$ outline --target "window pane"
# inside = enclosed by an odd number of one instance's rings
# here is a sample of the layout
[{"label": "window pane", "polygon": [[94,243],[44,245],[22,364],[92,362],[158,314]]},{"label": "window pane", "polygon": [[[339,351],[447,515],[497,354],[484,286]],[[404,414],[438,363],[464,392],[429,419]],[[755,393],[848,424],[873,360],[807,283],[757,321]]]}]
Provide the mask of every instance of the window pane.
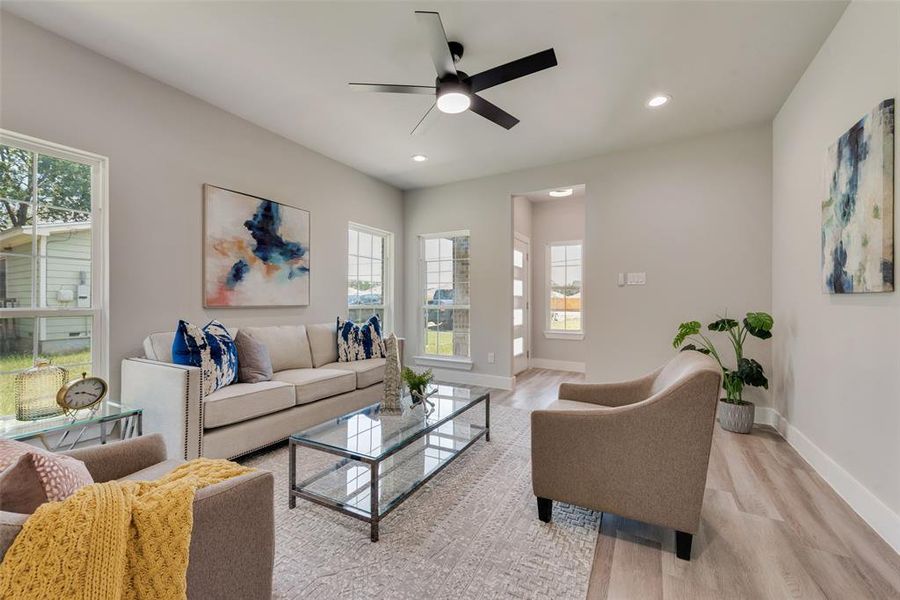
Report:
[{"label": "window pane", "polygon": [[453,258],[460,259],[469,259],[469,249],[470,239],[467,235],[453,238]]},{"label": "window pane", "polygon": [[513,344],[513,351],[515,356],[519,356],[524,354],[524,338],[519,337],[514,339]]},{"label": "window pane", "polygon": [[0,415],[13,414],[15,410],[14,403],[14,382],[16,373],[33,366],[33,346],[35,322],[35,318],[0,318]]},{"label": "window pane", "polygon": [[351,229],[349,231],[349,255],[359,255],[358,244],[358,234],[355,230]]},{"label": "window pane", "polygon": [[38,212],[38,254],[64,256],[89,260],[91,256],[91,245],[92,235],[90,218],[89,214],[63,210],[39,205]]},{"label": "window pane", "polygon": [[32,196],[33,153],[17,148],[4,145],[0,145],[0,197],[5,199],[30,201]]},{"label": "window pane", "polygon": [[513,309],[513,326],[519,326],[523,325],[524,321],[524,309]]},{"label": "window pane", "polygon": [[0,254],[0,273],[2,277],[0,281],[0,308],[27,308],[32,307],[32,268],[33,259],[30,255],[26,256],[9,254]]},{"label": "window pane", "polygon": [[581,281],[581,266],[566,266],[565,284],[568,286],[576,286],[580,287]]},{"label": "window pane", "polygon": [[91,326],[92,318],[88,316],[76,317],[47,317],[39,319],[39,356],[50,360],[52,364],[63,366],[89,366],[91,362]]},{"label": "window pane", "polygon": [[425,260],[438,260],[440,257],[440,249],[439,240],[435,238],[424,239],[425,255]]},{"label": "window pane", "polygon": [[565,281],[566,277],[566,270],[565,266],[552,266],[551,269],[551,286],[555,287],[563,285]]},{"label": "window pane", "polygon": [[566,247],[566,260],[568,264],[573,265],[580,265],[582,254],[582,250],[581,245],[571,245]]},{"label": "window pane", "polygon": [[371,258],[372,254],[372,235],[364,232],[359,232],[359,242],[358,240],[359,248],[359,252],[360,256],[368,257]]},{"label": "window pane", "polygon": [[379,260],[383,259],[384,255],[385,236],[375,236],[373,240],[373,248],[372,257]]},{"label": "window pane", "polygon": [[582,329],[581,318],[581,311],[567,311],[566,316],[566,330],[573,331],[579,331]]},{"label": "window pane", "polygon": [[37,260],[39,270],[38,305],[42,307],[61,308],[91,308],[91,261],[55,257],[51,256]]},{"label": "window pane", "polygon": [[49,156],[40,155],[38,159],[38,187],[39,209],[43,205],[50,205],[60,208],[76,210],[91,213],[91,166]]},{"label": "window pane", "polygon": [[552,245],[550,249],[551,255],[551,264],[555,266],[558,265],[564,265],[566,257],[566,253],[565,246]]},{"label": "window pane", "polygon": [[469,333],[466,331],[460,332],[454,331],[452,335],[452,356],[468,357],[470,353],[470,344]]},{"label": "window pane", "polygon": [[469,290],[471,286],[467,283],[458,283],[453,286],[452,295],[453,303],[457,305],[469,305],[470,301]]},{"label": "window pane", "polygon": [[[0,248],[16,248],[27,245],[27,253],[31,253],[31,244],[30,229],[33,222],[33,212],[31,204],[0,200],[0,236],[3,236]],[[20,235],[14,236],[9,230],[27,228]],[[14,252],[21,252],[17,248]]]},{"label": "window pane", "polygon": [[513,293],[514,297],[522,297],[524,294],[524,281],[516,279],[513,283]]},{"label": "window pane", "polygon": [[550,329],[555,331],[556,330],[565,330],[565,312],[563,311],[555,310],[550,313],[551,316],[550,321]]},{"label": "window pane", "polygon": [[513,252],[513,261],[514,267],[519,268],[524,268],[524,253],[515,249]]}]

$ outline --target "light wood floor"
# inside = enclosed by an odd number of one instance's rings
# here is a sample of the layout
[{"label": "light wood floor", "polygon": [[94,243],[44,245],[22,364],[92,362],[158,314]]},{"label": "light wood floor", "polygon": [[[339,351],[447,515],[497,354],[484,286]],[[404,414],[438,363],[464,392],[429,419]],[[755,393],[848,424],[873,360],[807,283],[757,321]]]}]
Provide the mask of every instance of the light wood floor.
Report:
[{"label": "light wood floor", "polygon": [[[674,554],[674,532],[605,513],[602,519],[587,598],[591,600],[614,599],[736,599],[825,598],[842,600],[900,598],[900,558],[815,472],[773,429],[761,426],[748,435],[727,433],[716,426],[713,442],[700,530],[694,538],[691,562],[679,561]],[[493,395],[492,402],[524,409],[542,408],[554,399],[560,382],[584,380],[580,374],[532,369],[518,376],[516,391]]]}]

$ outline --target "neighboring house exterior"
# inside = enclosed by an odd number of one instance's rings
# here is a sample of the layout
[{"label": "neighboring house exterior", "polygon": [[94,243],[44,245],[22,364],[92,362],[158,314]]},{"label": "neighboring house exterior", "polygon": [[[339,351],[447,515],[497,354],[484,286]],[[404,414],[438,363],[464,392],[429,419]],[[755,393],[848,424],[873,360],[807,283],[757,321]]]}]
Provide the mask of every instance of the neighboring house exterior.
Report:
[{"label": "neighboring house exterior", "polygon": [[[13,228],[0,233],[0,307],[8,308],[33,306],[40,308],[75,307],[89,307],[91,288],[90,276],[91,238],[90,222],[51,224]],[[90,348],[90,317],[55,317],[47,319],[15,319],[11,329],[3,332],[4,342],[16,350],[30,351],[33,338],[37,337],[39,353],[62,353]],[[33,282],[31,266],[33,250],[39,259]],[[40,323],[36,337],[34,330],[36,321]]]}]

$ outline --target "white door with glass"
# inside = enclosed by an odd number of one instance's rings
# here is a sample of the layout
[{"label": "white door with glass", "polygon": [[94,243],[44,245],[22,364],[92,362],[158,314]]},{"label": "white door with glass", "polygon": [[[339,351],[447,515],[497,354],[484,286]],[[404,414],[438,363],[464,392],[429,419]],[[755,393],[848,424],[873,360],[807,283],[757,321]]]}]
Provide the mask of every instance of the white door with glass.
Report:
[{"label": "white door with glass", "polygon": [[516,236],[514,240],[513,257],[513,374],[517,374],[529,368],[530,343],[529,336],[529,325],[530,321],[529,310],[530,306],[529,263],[529,243],[527,239]]}]

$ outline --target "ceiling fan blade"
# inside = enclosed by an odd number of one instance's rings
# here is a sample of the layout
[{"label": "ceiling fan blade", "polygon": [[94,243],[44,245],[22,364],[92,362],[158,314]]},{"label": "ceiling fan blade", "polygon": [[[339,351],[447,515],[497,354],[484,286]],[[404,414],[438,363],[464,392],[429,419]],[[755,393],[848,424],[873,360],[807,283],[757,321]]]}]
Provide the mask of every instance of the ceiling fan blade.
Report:
[{"label": "ceiling fan blade", "polygon": [[429,50],[439,79],[449,75],[457,75],[456,69],[439,13],[430,11],[415,11],[416,17],[422,28],[429,46]]},{"label": "ceiling fan blade", "polygon": [[437,120],[440,114],[440,110],[436,110],[436,104],[435,102],[423,116],[411,132],[410,135],[421,135],[427,132],[427,131]]},{"label": "ceiling fan blade", "polygon": [[473,93],[519,78],[526,76],[545,69],[557,66],[557,60],[553,48],[504,64],[471,76],[467,80],[470,84]]},{"label": "ceiling fan blade", "polygon": [[404,85],[394,84],[352,83],[347,84],[357,91],[372,92],[393,93],[416,94],[420,94],[433,95],[437,92],[435,86]]},{"label": "ceiling fan blade", "polygon": [[472,94],[469,110],[503,127],[508,130],[515,126],[519,120],[502,109],[477,95]]}]

